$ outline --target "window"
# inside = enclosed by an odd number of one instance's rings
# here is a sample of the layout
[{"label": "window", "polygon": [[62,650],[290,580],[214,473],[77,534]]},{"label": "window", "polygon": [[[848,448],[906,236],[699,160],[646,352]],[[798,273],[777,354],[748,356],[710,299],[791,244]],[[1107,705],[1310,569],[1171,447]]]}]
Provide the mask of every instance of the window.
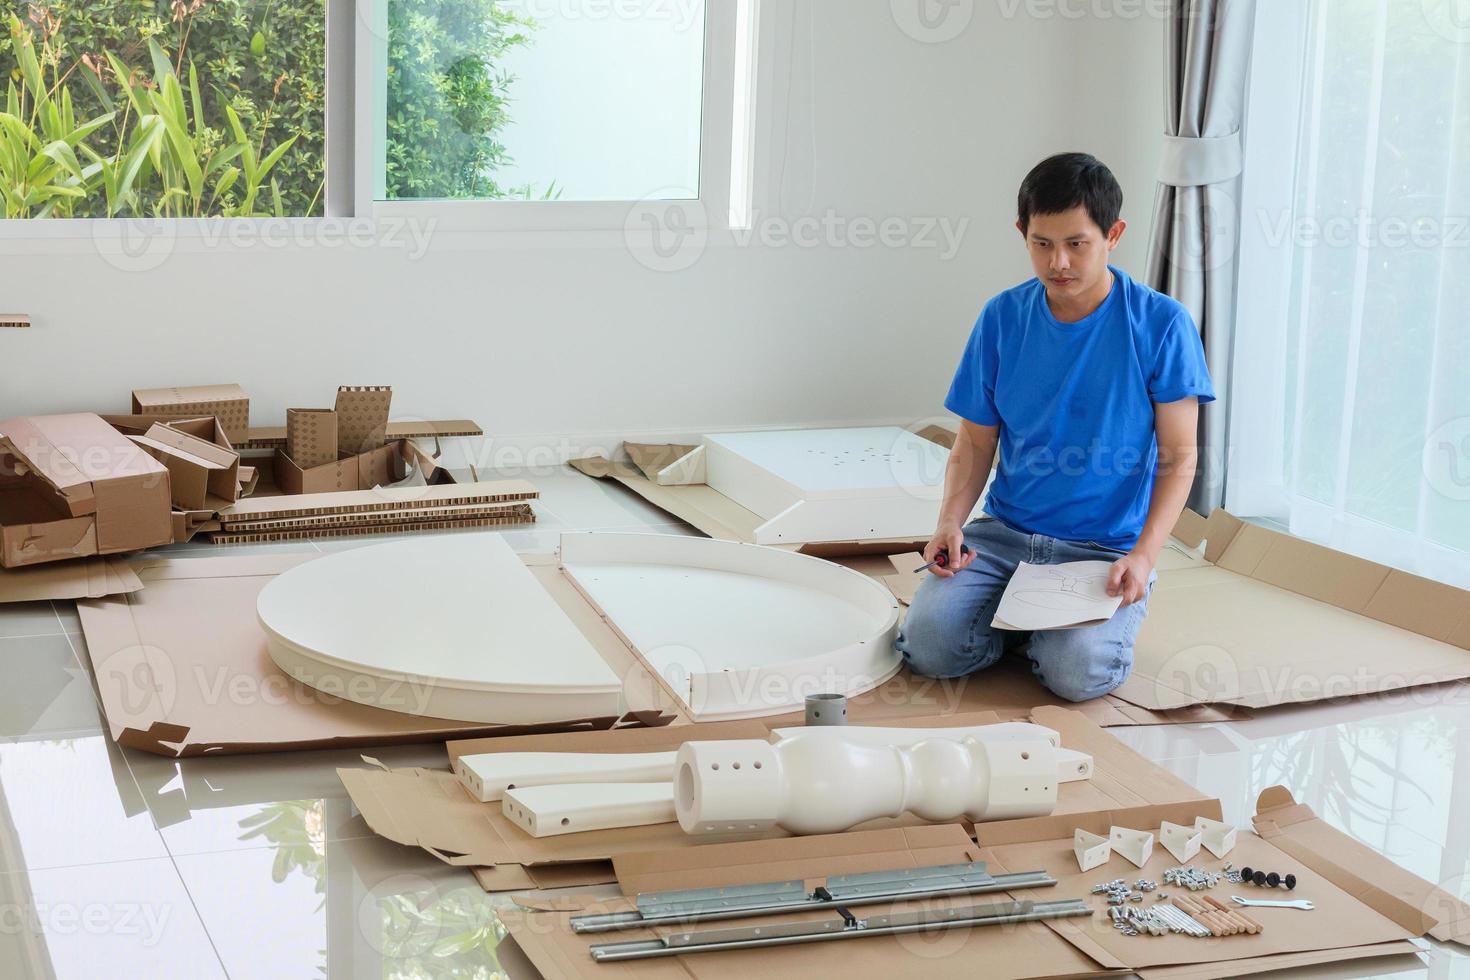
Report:
[{"label": "window", "polygon": [[145,0],[126,4],[51,4],[36,2],[0,5],[7,26],[0,52],[0,82],[6,96],[0,120],[0,190],[5,218],[78,218],[314,216],[324,213],[325,0]]},{"label": "window", "polygon": [[13,90],[0,119],[0,189],[6,218],[280,218],[421,216],[448,230],[622,229],[632,204],[684,206],[702,228],[708,216],[749,206],[756,0],[709,4],[702,0],[139,0],[123,5],[5,4],[8,37],[0,48],[0,91]]},{"label": "window", "polygon": [[393,200],[451,198],[583,201],[633,201],[653,196],[698,197],[704,48],[703,0],[620,0],[616,3],[593,0],[388,0],[385,173],[383,198]]},{"label": "window", "polygon": [[1361,0],[1314,0],[1309,4],[1261,5],[1247,133],[1240,282],[1227,506],[1241,513],[1276,517],[1297,534],[1462,587],[1470,586],[1470,322],[1470,31],[1453,17],[1453,0],[1409,4]]}]

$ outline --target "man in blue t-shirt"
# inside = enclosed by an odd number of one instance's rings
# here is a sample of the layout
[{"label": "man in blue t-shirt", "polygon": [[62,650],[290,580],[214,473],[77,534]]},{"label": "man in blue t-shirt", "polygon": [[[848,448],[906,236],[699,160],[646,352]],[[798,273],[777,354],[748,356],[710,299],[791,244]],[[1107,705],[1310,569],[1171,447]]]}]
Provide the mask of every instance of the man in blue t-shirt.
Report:
[{"label": "man in blue t-shirt", "polygon": [[[1044,160],[1025,178],[1018,196],[1018,224],[1037,277],[995,296],[985,307],[968,341],[945,405],[963,421],[948,463],[938,528],[923,555],[927,563],[946,549],[952,560],[925,579],[914,598],[897,643],[911,669],[929,676],[958,677],[989,667],[1008,649],[1023,644],[1039,681],[1065,700],[1081,701],[1107,694],[1125,680],[1132,666],[1133,642],[1154,583],[1156,558],[1184,506],[1196,470],[1198,405],[1215,399],[1198,330],[1182,304],[1132,279],[1107,261],[1124,233],[1121,188],[1108,168],[1089,154],[1067,153]],[[1024,633],[991,629],[996,607],[1018,563],[1051,564],[1086,560],[1112,562],[1107,591],[1123,601],[1109,622],[1087,627]],[[987,516],[966,525],[995,465],[985,509]]]}]

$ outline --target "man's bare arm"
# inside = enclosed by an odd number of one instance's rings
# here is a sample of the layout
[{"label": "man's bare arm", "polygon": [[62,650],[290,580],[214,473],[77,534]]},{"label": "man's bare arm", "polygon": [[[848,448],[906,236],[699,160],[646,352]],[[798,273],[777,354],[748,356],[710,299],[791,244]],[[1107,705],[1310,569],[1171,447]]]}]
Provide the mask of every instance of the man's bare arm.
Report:
[{"label": "man's bare arm", "polygon": [[950,561],[948,568],[932,568],[933,573],[945,578],[967,566],[974,556],[962,555],[963,535],[962,529],[983,492],[994,462],[999,435],[999,426],[981,426],[963,419],[956,440],[948,459],[944,484],[944,494],[937,528],[934,536],[924,550],[924,562],[933,562],[941,549],[949,549]]},{"label": "man's bare arm", "polygon": [[1176,402],[1155,404],[1155,430],[1158,447],[1158,462],[1145,525],[1132,551],[1114,564],[1107,589],[1110,595],[1123,594],[1125,606],[1142,599],[1159,554],[1170,535],[1185,505],[1197,471],[1198,453],[1197,431],[1199,408],[1197,397],[1189,397]]}]

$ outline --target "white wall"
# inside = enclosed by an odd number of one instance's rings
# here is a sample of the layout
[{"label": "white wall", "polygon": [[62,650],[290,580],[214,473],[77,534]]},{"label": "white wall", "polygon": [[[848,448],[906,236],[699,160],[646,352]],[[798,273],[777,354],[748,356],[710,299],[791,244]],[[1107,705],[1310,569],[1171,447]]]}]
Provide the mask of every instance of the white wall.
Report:
[{"label": "white wall", "polygon": [[0,241],[0,308],[31,313],[33,329],[0,332],[0,418],[21,413],[126,409],[130,388],[237,380],[252,394],[255,424],[280,424],[287,406],[328,405],[337,384],[393,384],[396,417],[473,417],[496,436],[641,434],[794,424],[906,421],[939,414],[954,362],[979,308],[991,294],[1031,274],[1013,224],[1015,189],[1028,168],[1051,151],[1086,148],[1110,163],[1125,187],[1132,226],[1116,261],[1142,274],[1162,122],[1162,22],[1152,17],[1110,17],[1106,0],[1065,7],[1093,11],[1080,19],[1028,0],[973,0],[973,22],[947,44],[920,43],[899,30],[889,0],[767,0],[767,10],[798,25],[789,142],[778,199],[786,215],[970,219],[960,250],[946,262],[937,249],[764,246],[710,249],[686,272],[651,272],[620,247],[567,248],[546,237],[502,238],[487,247],[440,233],[416,260],[401,248],[178,244],[155,269],[127,272],[86,243]]}]

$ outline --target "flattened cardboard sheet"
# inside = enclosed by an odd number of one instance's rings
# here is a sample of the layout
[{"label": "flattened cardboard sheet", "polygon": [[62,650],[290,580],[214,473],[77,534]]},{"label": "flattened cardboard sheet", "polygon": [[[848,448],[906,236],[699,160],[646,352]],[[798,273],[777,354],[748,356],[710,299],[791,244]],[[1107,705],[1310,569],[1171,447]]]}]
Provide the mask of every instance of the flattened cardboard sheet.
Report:
[{"label": "flattened cardboard sheet", "polygon": [[1254,707],[1373,693],[1470,677],[1470,593],[1247,523],[1220,509],[1207,520],[1187,512],[1174,535],[1187,545],[1207,542],[1203,560],[1187,567],[1162,567],[1136,642],[1134,671],[1114,695],[1137,706],[1165,710],[1207,702]]},{"label": "flattened cardboard sheet", "polygon": [[[1434,924],[1407,902],[1382,892],[1341,887],[1333,879],[1335,861],[1319,862],[1313,855],[1281,851],[1275,840],[1242,831],[1228,861],[1237,866],[1293,869],[1299,885],[1288,897],[1312,899],[1316,911],[1256,908],[1245,910],[1266,928],[1262,933],[1202,941],[1174,934],[1139,943],[1113,929],[1102,911],[1094,919],[1054,920],[1047,926],[1082,950],[1099,948],[1137,970],[1186,968],[1185,977],[1200,964],[1229,963],[1231,969],[1211,975],[1236,975],[1315,962],[1335,962],[1344,949],[1354,956],[1384,954],[1383,944],[1402,943],[1421,935]],[[982,858],[1007,872],[1040,867],[1058,878],[1057,892],[1087,894],[1093,885],[1119,877],[1161,879],[1163,870],[1179,863],[1166,851],[1159,848],[1141,870],[1115,856],[1109,864],[1079,874],[1071,845],[1074,828],[1106,833],[1111,825],[1156,828],[1162,820],[1190,824],[1195,816],[1217,817],[1218,800],[1184,806],[1154,807],[982,824],[975,827]],[[1408,874],[1381,855],[1363,847],[1361,871],[1367,879]],[[1227,903],[1232,893],[1268,898],[1277,896],[1242,892],[1243,886],[1223,882],[1204,893]],[[1192,862],[1196,867],[1219,868],[1224,862],[1213,859]]]},{"label": "flattened cardboard sheet", "polygon": [[[586,936],[573,934],[566,921],[573,915],[626,911],[633,905],[627,898],[572,903],[550,912],[507,910],[501,918],[525,953],[545,976],[564,978],[632,977],[677,980],[710,980],[756,976],[822,976],[838,973],[845,978],[883,980],[908,975],[961,980],[1105,975],[1111,971],[1037,923],[965,929],[931,935],[862,938],[837,946],[819,943],[604,964],[594,962],[586,950],[591,944],[645,939],[670,932],[666,927]],[[625,896],[665,888],[716,887],[799,879],[814,888],[831,875],[974,861],[979,853],[963,827],[954,823],[736,844],[714,844],[672,852],[627,854],[618,860],[618,882]],[[838,913],[830,910],[760,919],[728,920],[699,927],[714,929],[801,919],[815,921],[834,918]],[[925,907],[974,904],[1006,900],[1003,894],[930,900]]]},{"label": "flattened cardboard sheet", "polygon": [[125,559],[114,557],[92,557],[81,560],[12,569],[0,569],[0,604],[16,602],[97,598],[134,592],[142,588],[143,584]]},{"label": "flattened cardboard sheet", "polygon": [[[288,679],[271,660],[256,616],[255,601],[267,580],[314,556],[296,554],[145,560],[132,566],[145,587],[133,595],[80,601],[78,608],[98,689],[111,734],[118,743],[167,757],[442,741],[448,738],[613,726],[617,718],[569,719],[565,725],[526,727],[472,725],[377,709],[324,695]],[[629,712],[634,723],[662,724],[665,719],[656,712]]]},{"label": "flattened cardboard sheet", "polygon": [[[1470,946],[1470,904],[1388,861],[1372,849],[1323,821],[1310,807],[1298,803],[1287,789],[1278,785],[1261,792],[1253,822],[1258,833],[1278,849],[1315,868],[1337,886],[1383,909],[1397,909],[1400,924],[1417,934],[1425,931],[1438,940]],[[1453,884],[1463,889],[1463,877]]]},{"label": "flattened cardboard sheet", "polygon": [[[1311,914],[1282,908],[1249,910],[1267,928],[1261,934],[1202,939],[1181,936],[1127,937],[1112,928],[1102,899],[1091,896],[1091,885],[1118,877],[1159,879],[1176,862],[1161,850],[1140,870],[1118,858],[1086,874],[1078,874],[1070,840],[1074,827],[1106,831],[1111,824],[1150,828],[1165,820],[1188,823],[1196,816],[1219,816],[1218,800],[1198,800],[977,825],[975,847],[956,825],[716,845],[619,856],[618,882],[625,896],[662,888],[725,887],[797,878],[814,887],[828,874],[955,861],[984,861],[992,873],[1045,870],[1059,881],[1054,887],[926,901],[922,907],[965,905],[983,900],[1085,898],[1096,910],[1093,916],[1002,927],[983,927],[924,937],[879,937],[856,940],[839,952],[821,944],[741,950],[632,962],[624,975],[703,980],[830,971],[837,956],[844,976],[994,976],[1018,978],[1104,975],[1127,970],[1171,980],[1233,976],[1409,952],[1417,949],[1402,901],[1383,895],[1360,896],[1336,887],[1311,864],[1294,862],[1266,839],[1243,832],[1231,861],[1266,867],[1299,867],[1297,895],[1309,895],[1318,906]],[[595,935],[576,935],[567,924],[571,915],[627,910],[633,903],[623,898],[567,904],[548,913],[525,910],[504,920],[528,957],[547,975],[590,980],[608,975],[609,965],[593,962],[586,948],[595,943],[644,939],[672,932],[668,927]],[[1374,875],[1393,867],[1384,857],[1370,853],[1365,871]],[[828,920],[830,911],[782,915],[780,919]],[[1223,883],[1207,893],[1223,900],[1242,886]],[[710,929],[775,921],[767,918],[723,921]]]},{"label": "flattened cardboard sheet", "polygon": [[283,496],[247,499],[219,511],[218,518],[224,527],[239,522],[395,511],[411,508],[483,504],[536,499],[540,494],[533,485],[523,480],[501,480],[425,487],[399,487],[295,497]]}]

